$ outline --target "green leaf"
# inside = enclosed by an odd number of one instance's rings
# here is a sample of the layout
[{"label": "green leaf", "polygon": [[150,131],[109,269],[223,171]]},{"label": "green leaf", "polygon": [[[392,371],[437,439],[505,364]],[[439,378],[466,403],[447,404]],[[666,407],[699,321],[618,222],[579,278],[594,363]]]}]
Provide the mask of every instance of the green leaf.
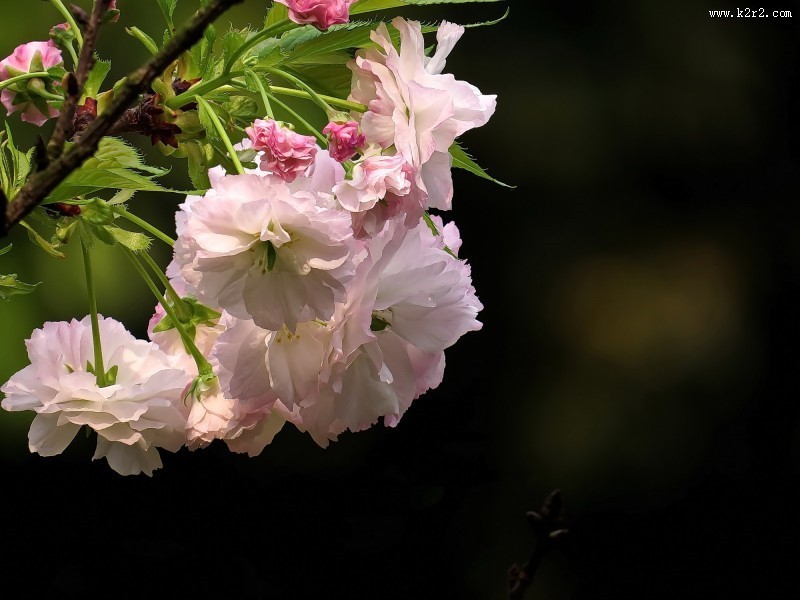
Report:
[{"label": "green leaf", "polygon": [[156,0],[157,4],[158,4],[165,19],[170,27],[171,29],[173,26],[173,17],[174,13],[178,0]]},{"label": "green leaf", "polygon": [[154,40],[147,34],[137,27],[131,27],[125,29],[127,33],[142,43],[149,52],[153,55],[158,54],[158,46]]},{"label": "green leaf", "polygon": [[8,275],[0,275],[0,300],[7,301],[13,296],[18,295],[24,295],[32,293],[40,283],[29,284],[19,281],[16,274],[12,274]]},{"label": "green leaf", "polygon": [[[236,51],[244,45],[247,39],[254,33],[248,28],[240,30],[232,29],[222,37],[221,42],[222,61],[226,64],[230,57],[232,57]],[[236,69],[236,65],[241,65],[241,56],[231,68]]]},{"label": "green leaf", "polygon": [[7,254],[12,248],[12,246],[14,245],[10,244],[8,246],[2,249],[0,249],[0,256]]},{"label": "green leaf", "polygon": [[335,97],[346,98],[350,93],[352,77],[352,72],[344,65],[339,66],[322,64],[320,65],[305,64],[303,65],[294,65],[292,68],[293,73],[299,77],[320,94],[324,94]]},{"label": "green leaf", "polygon": [[267,13],[267,15],[264,24],[264,28],[265,28],[288,18],[288,8],[284,5],[280,4],[277,2],[273,2],[273,4]]},{"label": "green leaf", "polygon": [[87,160],[83,165],[92,168],[126,168],[140,170],[156,176],[165,176],[170,170],[149,166],[144,163],[138,150],[121,139],[112,137],[105,137],[100,143],[98,150],[93,157]]},{"label": "green leaf", "polygon": [[172,192],[174,191],[163,187],[146,177],[127,169],[84,168],[74,172],[48,196],[43,204],[59,202],[79,196],[96,192],[105,189],[144,191],[157,192]]},{"label": "green leaf", "polygon": [[83,100],[90,97],[95,98],[99,92],[102,85],[111,69],[111,62],[101,60],[95,56],[95,61],[94,65],[89,73],[82,97]]},{"label": "green leaf", "polygon": [[383,10],[412,5],[454,4],[497,2],[503,0],[362,0],[350,7],[350,15],[358,14],[373,11]]},{"label": "green leaf", "polygon": [[[155,176],[165,175],[168,171],[144,164],[137,150],[120,139],[109,137],[103,139],[96,154],[86,161],[82,167],[69,175],[46,199],[44,204],[69,200],[82,195],[89,194],[105,189],[136,191],[173,192],[151,180]],[[149,175],[142,175],[136,171],[143,171]]]},{"label": "green leaf", "polygon": [[449,150],[453,160],[453,167],[466,170],[482,178],[493,182],[506,188],[514,189],[515,187],[502,182],[492,177],[470,157],[464,149],[455,142]]},{"label": "green leaf", "polygon": [[[26,181],[31,169],[33,150],[24,153],[16,148],[10,128],[6,121],[5,128],[5,138],[0,145],[0,183],[7,198],[13,198]],[[4,135],[0,132],[0,138]]]}]

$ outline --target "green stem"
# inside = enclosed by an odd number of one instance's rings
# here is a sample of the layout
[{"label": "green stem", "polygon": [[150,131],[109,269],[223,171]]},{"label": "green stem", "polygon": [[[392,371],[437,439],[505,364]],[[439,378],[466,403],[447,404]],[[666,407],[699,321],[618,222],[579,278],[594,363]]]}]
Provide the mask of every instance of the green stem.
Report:
[{"label": "green stem", "polygon": [[335,112],[327,102],[309,86],[299,78],[285,71],[270,67],[263,67],[263,71],[283,78],[295,84],[295,86],[307,92],[312,100],[330,116]]},{"label": "green stem", "polygon": [[115,213],[140,227],[170,246],[174,246],[175,242],[172,238],[146,221],[131,213],[119,206],[113,206],[112,209]]},{"label": "green stem", "polygon": [[186,322],[191,318],[191,314],[187,314],[187,309],[183,300],[176,291],[167,277],[151,256],[146,251],[139,254],[156,275],[164,287],[170,300],[178,316],[182,323]]},{"label": "green stem", "polygon": [[163,308],[171,320],[182,339],[184,345],[195,361],[197,366],[199,375],[206,376],[213,374],[213,368],[199,350],[193,340],[186,331],[173,308],[165,299],[152,279],[140,262],[134,252],[124,247],[123,250],[137,271]]},{"label": "green stem", "polygon": [[56,94],[53,94],[43,90],[35,91],[35,94],[47,100],[64,102],[64,97]]},{"label": "green stem", "polygon": [[[47,78],[52,79],[49,73],[45,72],[37,72],[33,73],[27,73],[10,78],[0,82],[0,90],[10,86],[21,81],[37,78]],[[59,98],[63,100],[62,96]]]},{"label": "green stem", "polygon": [[270,119],[274,119],[274,115],[269,97],[261,79],[252,71],[246,71],[246,77],[248,81],[255,82],[255,86],[257,87],[264,105],[266,114]]},{"label": "green stem", "polygon": [[[317,95],[330,105],[358,112],[365,112],[369,109],[365,105],[321,94]],[[291,88],[287,88],[276,86],[270,86],[271,93],[301,98],[310,98],[310,95],[304,91]]]},{"label": "green stem", "polygon": [[213,109],[207,101],[202,97],[198,95],[197,101],[202,109],[207,113],[219,135],[228,150],[230,157],[239,175],[244,174],[244,169],[241,163],[230,139],[224,127]]},{"label": "green stem", "polygon": [[277,33],[281,33],[287,26],[292,24],[289,19],[284,19],[262,30],[249,39],[229,57],[225,64],[224,69],[225,73],[229,72],[239,58],[250,49],[262,41]]},{"label": "green stem", "polygon": [[94,367],[96,380],[99,387],[107,387],[106,374],[103,359],[100,335],[95,285],[91,260],[90,251],[85,242],[81,241],[85,272],[88,297],[89,301],[94,354]]},{"label": "green stem", "polygon": [[268,94],[273,102],[282,108],[294,118],[297,122],[301,124],[316,137],[322,147],[327,149],[328,143],[327,139],[296,112],[272,94]]},{"label": "green stem", "polygon": [[79,59],[71,42],[67,45],[67,49],[70,55],[71,59],[73,63],[73,68],[76,70],[78,65]]},{"label": "green stem", "polygon": [[166,106],[173,109],[179,108],[191,102],[197,97],[204,95],[226,84],[236,77],[243,76],[244,72],[234,72],[225,74],[210,80],[197,83],[187,91],[165,102]]},{"label": "green stem", "polygon": [[74,33],[80,50],[83,46],[83,39],[81,31],[69,10],[64,5],[61,0],[50,0],[51,4],[58,10],[65,19]]}]

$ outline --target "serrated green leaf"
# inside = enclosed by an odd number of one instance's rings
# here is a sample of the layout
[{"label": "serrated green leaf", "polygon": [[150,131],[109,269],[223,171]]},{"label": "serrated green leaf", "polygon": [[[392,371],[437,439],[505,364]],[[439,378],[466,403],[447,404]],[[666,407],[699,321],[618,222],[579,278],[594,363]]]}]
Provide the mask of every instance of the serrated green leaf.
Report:
[{"label": "serrated green leaf", "polygon": [[17,280],[17,274],[10,274],[8,275],[0,275],[0,300],[7,301],[13,296],[30,294],[38,287],[39,283],[34,284],[30,284]]},{"label": "serrated green leaf", "polygon": [[[223,36],[220,42],[223,62],[227,63],[228,59],[233,56],[238,49],[242,47],[247,40],[253,33],[250,29],[244,29],[240,30],[232,29]],[[240,59],[230,68],[235,68],[235,65],[241,64],[241,57]]]},{"label": "serrated green leaf", "polygon": [[84,163],[84,166],[91,168],[123,168],[139,170],[159,177],[167,174],[169,170],[146,165],[137,149],[119,138],[107,137],[101,141],[96,154]]},{"label": "serrated green leaf", "polygon": [[113,206],[123,204],[129,201],[135,194],[137,190],[121,190],[111,198],[106,204]]},{"label": "serrated green leaf", "polygon": [[111,69],[111,62],[101,60],[95,55],[95,62],[88,76],[81,99],[82,101],[88,98],[95,98],[99,92],[102,85]]},{"label": "serrated green leaf", "polygon": [[502,182],[492,177],[470,157],[464,149],[455,142],[449,150],[453,160],[453,167],[466,170],[482,178],[493,182],[501,186],[513,189],[515,187]]},{"label": "serrated green leaf", "polygon": [[79,196],[96,192],[103,189],[126,190],[158,192],[174,192],[172,190],[165,188],[146,177],[127,169],[82,168],[74,172],[47,197],[43,204],[58,202]]},{"label": "serrated green leaf", "polygon": [[503,0],[362,0],[350,7],[350,15],[353,15],[367,12],[383,10],[400,7],[414,5],[453,4],[497,2]]}]

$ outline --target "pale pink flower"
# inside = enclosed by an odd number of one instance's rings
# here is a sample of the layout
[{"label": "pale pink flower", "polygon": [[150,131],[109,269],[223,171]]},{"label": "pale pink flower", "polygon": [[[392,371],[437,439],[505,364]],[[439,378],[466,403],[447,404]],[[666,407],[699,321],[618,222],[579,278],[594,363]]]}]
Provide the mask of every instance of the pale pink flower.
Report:
[{"label": "pale pink flower", "polygon": [[349,64],[354,76],[350,100],[367,105],[369,109],[363,116],[361,126],[368,140],[385,148],[393,146],[417,172],[417,184],[428,196],[428,207],[448,209],[452,200],[449,149],[457,137],[468,130],[486,123],[495,110],[496,96],[483,95],[477,88],[448,74],[442,74],[446,58],[464,31],[463,27],[444,21],[437,32],[437,51],[430,57],[425,56],[425,46],[419,22],[396,18],[391,22],[400,32],[400,52],[395,49],[387,28],[383,23],[371,35],[378,47],[359,51],[354,61]]},{"label": "pale pink flower", "polygon": [[207,381],[197,378],[184,389],[183,395],[190,406],[190,410],[186,422],[186,434],[187,446],[192,450],[206,446],[215,439],[222,439],[229,435],[237,426],[241,417],[237,400],[224,392],[217,377],[213,377]]},{"label": "pale pink flower", "polygon": [[314,161],[315,156],[318,150],[315,138],[298,134],[288,127],[281,123],[272,119],[265,120],[257,119],[251,127],[247,128],[246,132],[252,143],[253,148],[264,153],[261,159],[260,166],[261,170],[268,171],[285,181],[290,183],[307,171]]},{"label": "pale pink flower", "polygon": [[327,30],[331,25],[348,23],[350,6],[357,0],[275,0],[289,8],[289,18],[294,22],[300,24],[311,24],[323,31]]},{"label": "pale pink flower", "polygon": [[333,189],[340,206],[352,213],[354,235],[359,239],[376,235],[383,227],[386,221],[404,215],[407,223],[413,226],[421,218],[424,208],[424,194],[415,186],[413,169],[401,155],[368,154],[365,158],[357,162],[353,168],[351,178],[340,181]]},{"label": "pale pink flower", "polygon": [[238,175],[222,177],[204,198],[189,201],[181,207],[186,219],[178,238],[174,259],[184,279],[196,290],[201,301],[210,306],[219,306],[237,318],[254,320],[257,325],[277,332],[285,325],[293,332],[298,322],[328,318],[334,313],[334,302],[345,297],[345,284],[353,274],[349,261],[352,239],[351,219],[347,213],[324,205],[324,198],[309,190],[294,192],[281,180],[273,176]]},{"label": "pale pink flower", "polygon": [[329,144],[328,150],[331,156],[338,162],[344,162],[353,158],[365,145],[366,139],[357,122],[353,121],[342,122],[332,121],[323,129],[322,133],[328,136]]},{"label": "pale pink flower", "polygon": [[[296,414],[288,418],[301,430],[309,432],[322,447],[346,430],[359,431],[372,425],[382,418],[386,426],[395,426],[416,398],[441,382],[445,363],[444,351],[466,332],[481,329],[476,317],[482,308],[471,283],[469,266],[446,251],[443,235],[435,236],[424,222],[409,231],[399,221],[389,221],[379,235],[365,242],[366,256],[360,258],[355,278],[348,287],[349,295],[346,303],[338,306],[336,314],[328,325],[332,330],[331,349],[325,361],[316,399],[302,404]],[[444,227],[448,240],[456,246],[460,245],[457,229]]]},{"label": "pale pink flower", "polygon": [[[0,100],[10,114],[20,111],[22,120],[40,126],[44,124],[48,119],[56,117],[61,113],[47,102],[44,98],[28,91],[31,86],[40,85],[43,89],[50,83],[41,79],[30,79],[4,89],[0,95]],[[0,61],[0,81],[4,81],[15,76],[31,72],[32,65],[38,55],[44,70],[61,65],[63,61],[61,51],[51,42],[30,42],[17,47],[11,55]]]},{"label": "pale pink flower", "polygon": [[369,156],[355,164],[351,179],[343,180],[332,189],[342,207],[351,212],[363,212],[372,208],[389,193],[398,196],[407,195],[411,190],[413,174],[410,167],[400,154],[392,156],[382,155]]},{"label": "pale pink flower", "polygon": [[[414,229],[408,230],[397,221],[389,221],[381,235],[368,240],[368,248],[373,266],[368,276],[369,285],[375,286],[373,317],[383,320],[391,330],[406,341],[427,352],[436,352],[448,348],[467,332],[479,330],[482,325],[475,317],[483,307],[475,294],[469,265],[446,251],[443,236],[434,236],[427,224],[421,221]],[[450,238],[457,236],[457,231],[449,230]],[[460,240],[450,239],[455,244],[460,245]]]},{"label": "pale pink flower", "polygon": [[95,459],[105,457],[112,469],[123,475],[143,473],[150,475],[161,463],[157,448],[176,451],[183,445],[187,410],[181,400],[181,393],[189,378],[182,370],[172,368],[173,362],[152,343],[135,339],[120,322],[100,317],[99,326],[106,371],[116,374],[115,382],[105,387],[98,387],[95,375],[87,370],[87,365],[95,362],[90,320],[88,316],[81,321],[49,322],[34,332],[26,343],[31,364],[17,373],[0,389],[6,395],[1,406],[8,411],[31,410],[36,412],[29,434],[29,450],[45,456],[60,454],[84,425],[96,432],[98,437]]}]

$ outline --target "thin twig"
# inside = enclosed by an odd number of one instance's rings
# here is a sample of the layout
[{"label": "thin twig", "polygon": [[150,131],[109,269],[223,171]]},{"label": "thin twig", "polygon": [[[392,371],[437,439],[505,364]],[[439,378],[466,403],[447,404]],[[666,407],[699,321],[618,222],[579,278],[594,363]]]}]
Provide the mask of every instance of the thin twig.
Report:
[{"label": "thin twig", "polygon": [[508,600],[522,600],[533,579],[535,572],[545,555],[567,536],[568,531],[564,526],[564,508],[562,496],[560,490],[554,490],[545,500],[539,512],[530,511],[526,515],[536,537],[534,549],[522,568],[515,564],[508,570]]},{"label": "thin twig", "polygon": [[6,208],[4,233],[8,231],[28,214],[41,202],[71,173],[96,152],[99,143],[138,96],[145,91],[155,77],[159,75],[186,50],[200,40],[206,27],[231,7],[245,0],[212,0],[206,7],[202,8],[182,27],[175,34],[160,52],[138,69],[130,74],[117,92],[113,101],[91,124],[71,149],[49,164],[46,169],[32,175],[23,187]]},{"label": "thin twig", "polygon": [[94,54],[101,25],[104,17],[112,0],[95,0],[91,16],[83,37],[84,41],[74,77],[69,73],[65,78],[65,99],[63,108],[57,122],[56,127],[47,148],[47,157],[49,161],[57,160],[62,154],[65,142],[73,135],[73,123],[76,107],[95,61]]}]

